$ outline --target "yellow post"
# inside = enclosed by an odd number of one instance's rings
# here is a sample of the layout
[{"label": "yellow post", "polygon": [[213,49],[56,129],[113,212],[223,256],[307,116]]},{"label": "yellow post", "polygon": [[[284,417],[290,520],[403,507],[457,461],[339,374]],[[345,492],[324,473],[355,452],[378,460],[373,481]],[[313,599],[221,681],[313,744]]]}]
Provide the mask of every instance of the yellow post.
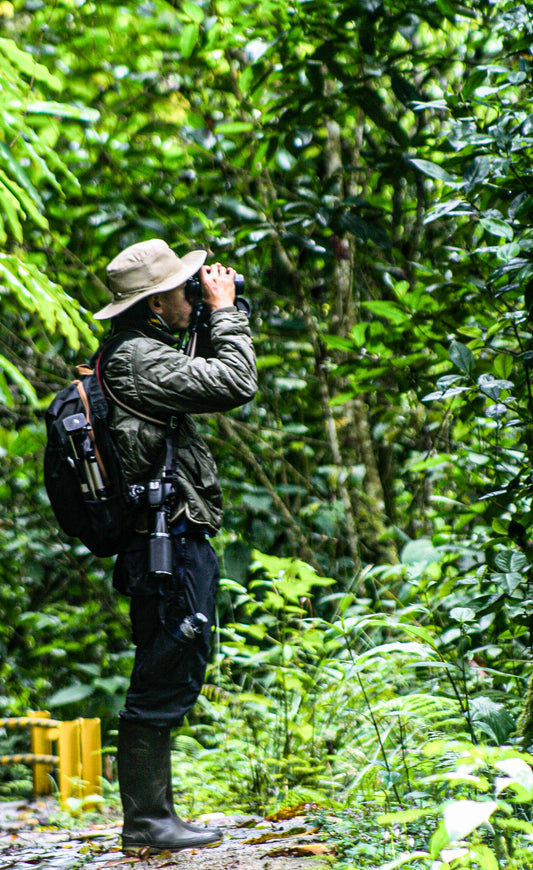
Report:
[{"label": "yellow post", "polygon": [[100,719],[96,718],[92,719],[81,719],[81,760],[83,787],[83,796],[98,795],[102,795],[102,787],[101,783],[102,775],[101,742]]},{"label": "yellow post", "polygon": [[[48,794],[52,793],[53,787],[51,776],[53,768],[51,764],[41,763],[35,763],[33,766],[33,791],[35,796]],[[41,726],[30,726],[31,753],[37,755],[52,755],[52,743],[51,736],[48,728]],[[31,719],[46,719],[50,718],[50,712],[45,712],[29,711],[27,716]]]},{"label": "yellow post", "polygon": [[80,719],[72,721],[60,722],[58,730],[59,758],[59,790],[61,803],[65,804],[69,797],[82,798],[81,786],[82,778],[81,745],[80,735],[81,731]]}]

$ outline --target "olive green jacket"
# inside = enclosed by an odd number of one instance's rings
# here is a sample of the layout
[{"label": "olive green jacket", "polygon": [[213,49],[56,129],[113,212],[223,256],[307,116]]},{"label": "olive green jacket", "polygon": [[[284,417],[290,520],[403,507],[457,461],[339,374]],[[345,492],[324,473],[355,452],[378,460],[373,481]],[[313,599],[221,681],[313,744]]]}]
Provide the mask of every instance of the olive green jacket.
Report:
[{"label": "olive green jacket", "polygon": [[[251,334],[246,315],[232,307],[212,312],[210,322],[211,341],[215,351],[214,358],[189,357],[169,344],[169,334],[161,330],[161,341],[153,327],[144,334],[140,331],[128,338],[115,350],[105,368],[105,382],[114,397],[136,412],[162,421],[178,415],[177,455],[178,469],[178,504],[172,519],[185,515],[190,523],[202,526],[215,533],[220,529],[222,518],[222,497],[216,465],[206,445],[199,435],[190,414],[226,411],[244,404],[253,398],[257,389],[257,374]],[[128,483],[144,482],[157,475],[163,461],[166,426],[131,414],[111,400],[110,423]]]}]

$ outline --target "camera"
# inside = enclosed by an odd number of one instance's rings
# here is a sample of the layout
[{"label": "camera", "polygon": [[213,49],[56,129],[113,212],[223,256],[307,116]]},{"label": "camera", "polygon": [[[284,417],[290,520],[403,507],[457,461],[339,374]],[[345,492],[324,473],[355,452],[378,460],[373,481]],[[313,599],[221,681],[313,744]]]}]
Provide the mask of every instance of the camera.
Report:
[{"label": "camera", "polygon": [[152,576],[172,576],[172,544],[168,526],[169,516],[173,499],[175,493],[174,476],[164,467],[159,478],[150,480],[147,485],[146,491],[150,520],[150,527],[148,549],[148,573]]}]

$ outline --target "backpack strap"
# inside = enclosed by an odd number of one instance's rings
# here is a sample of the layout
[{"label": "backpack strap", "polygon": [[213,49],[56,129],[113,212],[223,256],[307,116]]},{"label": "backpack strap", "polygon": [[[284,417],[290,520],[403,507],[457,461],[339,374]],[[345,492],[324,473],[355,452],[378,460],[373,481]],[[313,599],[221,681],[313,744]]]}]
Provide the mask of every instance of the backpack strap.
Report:
[{"label": "backpack strap", "polygon": [[[147,414],[137,409],[134,409],[120,399],[110,388],[104,377],[104,369],[113,354],[124,341],[132,337],[145,335],[140,331],[122,332],[110,339],[108,343],[103,346],[96,359],[95,370],[103,394],[108,396],[115,404],[123,410],[132,415],[147,422],[166,427],[169,425],[169,419],[165,420]],[[172,417],[170,421],[176,418]]]}]

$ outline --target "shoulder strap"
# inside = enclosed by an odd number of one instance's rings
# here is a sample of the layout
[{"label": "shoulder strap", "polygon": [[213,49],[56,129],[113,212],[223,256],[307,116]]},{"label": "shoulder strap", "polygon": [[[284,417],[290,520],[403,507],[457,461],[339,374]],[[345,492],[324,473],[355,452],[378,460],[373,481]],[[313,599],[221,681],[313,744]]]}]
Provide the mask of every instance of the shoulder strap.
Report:
[{"label": "shoulder strap", "polygon": [[76,386],[85,411],[86,418],[89,425],[88,433],[94,450],[94,454],[102,476],[105,485],[109,485],[109,478],[95,439],[93,426],[90,416],[90,409],[87,394],[82,380],[78,379],[73,382]]},{"label": "shoulder strap", "polygon": [[179,427],[179,421],[184,414],[173,415],[170,419],[163,419],[152,416],[130,406],[121,400],[110,388],[104,377],[104,369],[113,354],[124,341],[130,338],[143,335],[142,331],[130,331],[128,332],[122,332],[111,338],[107,344],[103,346],[96,360],[95,370],[102,392],[107,396],[120,408],[133,416],[143,420],[160,426],[167,427],[169,434],[176,432]]}]

